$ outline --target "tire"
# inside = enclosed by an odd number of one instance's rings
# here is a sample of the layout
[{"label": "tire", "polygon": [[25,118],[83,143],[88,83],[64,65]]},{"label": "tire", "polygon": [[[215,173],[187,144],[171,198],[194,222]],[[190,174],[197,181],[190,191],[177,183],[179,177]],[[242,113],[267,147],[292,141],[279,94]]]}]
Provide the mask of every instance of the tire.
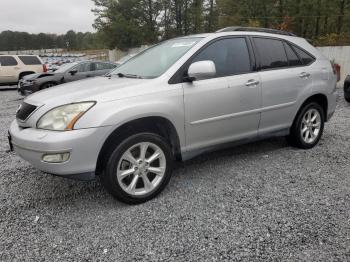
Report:
[{"label": "tire", "polygon": [[49,82],[48,83],[44,83],[44,84],[40,86],[40,90],[42,90],[47,89],[56,85],[55,83]]},{"label": "tire", "polygon": [[[171,177],[173,166],[173,156],[171,148],[164,138],[158,135],[150,133],[138,133],[127,138],[118,145],[115,148],[109,156],[106,166],[101,175],[101,182],[110,194],[120,201],[129,204],[139,204],[147,201],[158,195],[166,186],[169,182]],[[142,157],[141,148],[146,148],[145,153],[145,157]],[[151,158],[157,155],[156,150],[160,155],[152,160]]]},{"label": "tire", "polygon": [[[317,145],[323,134],[325,118],[325,114],[323,109],[318,103],[312,102],[303,106],[296,117],[292,126],[290,130],[290,134],[287,138],[287,141],[293,146],[303,149],[310,149]],[[316,119],[313,121],[311,120]]]},{"label": "tire", "polygon": [[350,103],[350,97],[344,97],[347,102]]}]

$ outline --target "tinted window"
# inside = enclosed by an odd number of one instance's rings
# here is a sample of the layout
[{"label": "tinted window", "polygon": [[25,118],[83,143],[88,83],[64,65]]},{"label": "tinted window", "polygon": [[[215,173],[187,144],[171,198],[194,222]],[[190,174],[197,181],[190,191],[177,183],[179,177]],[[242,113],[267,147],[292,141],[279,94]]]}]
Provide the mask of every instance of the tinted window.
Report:
[{"label": "tinted window", "polygon": [[315,60],[314,57],[313,57],[304,51],[299,48],[295,46],[293,46],[293,48],[296,52],[300,58],[303,64],[306,65],[310,64]]},{"label": "tinted window", "polygon": [[193,59],[192,63],[195,62],[209,60],[213,61],[216,67],[216,77],[219,77],[237,74],[244,73],[251,71],[250,59],[248,50],[245,38],[232,38],[230,39],[225,39],[217,41],[207,47],[202,51]]},{"label": "tinted window", "polygon": [[41,61],[37,58],[39,57],[33,56],[19,56],[19,59],[26,65],[41,65]]},{"label": "tinted window", "polygon": [[261,66],[261,69],[273,69],[277,68],[286,67],[288,66],[288,62],[285,50],[282,41],[277,40],[273,39],[261,38],[254,38],[255,46],[259,53]]},{"label": "tinted window", "polygon": [[0,62],[1,66],[16,66],[17,64],[17,62],[13,57],[9,56],[0,56]]},{"label": "tinted window", "polygon": [[294,51],[290,46],[289,44],[285,43],[285,48],[289,63],[289,66],[297,66],[302,65],[302,63],[301,61]]},{"label": "tinted window", "polygon": [[81,73],[84,72],[85,72],[91,71],[91,63],[83,63],[81,64],[80,64],[74,68],[76,70]]}]

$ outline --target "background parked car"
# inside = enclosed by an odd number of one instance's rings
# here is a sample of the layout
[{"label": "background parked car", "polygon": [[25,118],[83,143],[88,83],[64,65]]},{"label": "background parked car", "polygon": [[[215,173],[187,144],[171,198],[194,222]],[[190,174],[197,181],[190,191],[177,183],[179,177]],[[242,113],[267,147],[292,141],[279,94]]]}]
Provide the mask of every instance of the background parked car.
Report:
[{"label": "background parked car", "polygon": [[47,67],[38,56],[28,55],[0,55],[0,85],[17,84],[20,79],[27,75],[37,73],[42,73],[47,71]]},{"label": "background parked car", "polygon": [[18,91],[23,95],[28,95],[41,90],[57,85],[64,83],[69,82],[75,81],[91,77],[99,76],[103,75],[107,73],[117,66],[116,64],[108,62],[88,61],[81,62],[70,63],[62,65],[59,69],[54,72],[49,73],[45,73],[33,74],[25,76],[19,83],[18,87]]}]

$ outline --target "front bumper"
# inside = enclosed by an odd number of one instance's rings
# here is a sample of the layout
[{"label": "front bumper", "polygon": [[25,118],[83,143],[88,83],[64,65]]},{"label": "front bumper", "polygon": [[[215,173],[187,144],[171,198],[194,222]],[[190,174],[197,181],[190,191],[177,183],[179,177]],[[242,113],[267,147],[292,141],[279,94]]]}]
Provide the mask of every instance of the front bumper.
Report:
[{"label": "front bumper", "polygon": [[[98,156],[101,148],[110,131],[110,127],[104,127],[84,129],[63,132],[43,130],[32,128],[24,128],[19,127],[16,121],[13,121],[9,130],[14,151],[22,158],[41,171],[60,176],[69,177],[79,176],[81,178],[94,176]],[[47,163],[42,160],[43,155],[57,153],[65,153],[70,152],[70,157],[66,162],[60,163]]]},{"label": "front bumper", "polygon": [[27,96],[31,94],[40,90],[40,86],[35,83],[26,81],[27,80],[20,80],[18,83],[18,92],[22,95]]}]

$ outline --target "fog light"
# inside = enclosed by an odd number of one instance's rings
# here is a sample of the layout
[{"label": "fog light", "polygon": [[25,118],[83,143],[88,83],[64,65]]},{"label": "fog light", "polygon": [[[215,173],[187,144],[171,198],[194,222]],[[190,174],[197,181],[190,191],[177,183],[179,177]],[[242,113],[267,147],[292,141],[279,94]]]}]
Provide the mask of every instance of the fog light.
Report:
[{"label": "fog light", "polygon": [[70,155],[70,153],[57,153],[55,154],[46,154],[42,156],[42,160],[45,162],[52,163],[60,163],[65,162],[69,159]]}]

